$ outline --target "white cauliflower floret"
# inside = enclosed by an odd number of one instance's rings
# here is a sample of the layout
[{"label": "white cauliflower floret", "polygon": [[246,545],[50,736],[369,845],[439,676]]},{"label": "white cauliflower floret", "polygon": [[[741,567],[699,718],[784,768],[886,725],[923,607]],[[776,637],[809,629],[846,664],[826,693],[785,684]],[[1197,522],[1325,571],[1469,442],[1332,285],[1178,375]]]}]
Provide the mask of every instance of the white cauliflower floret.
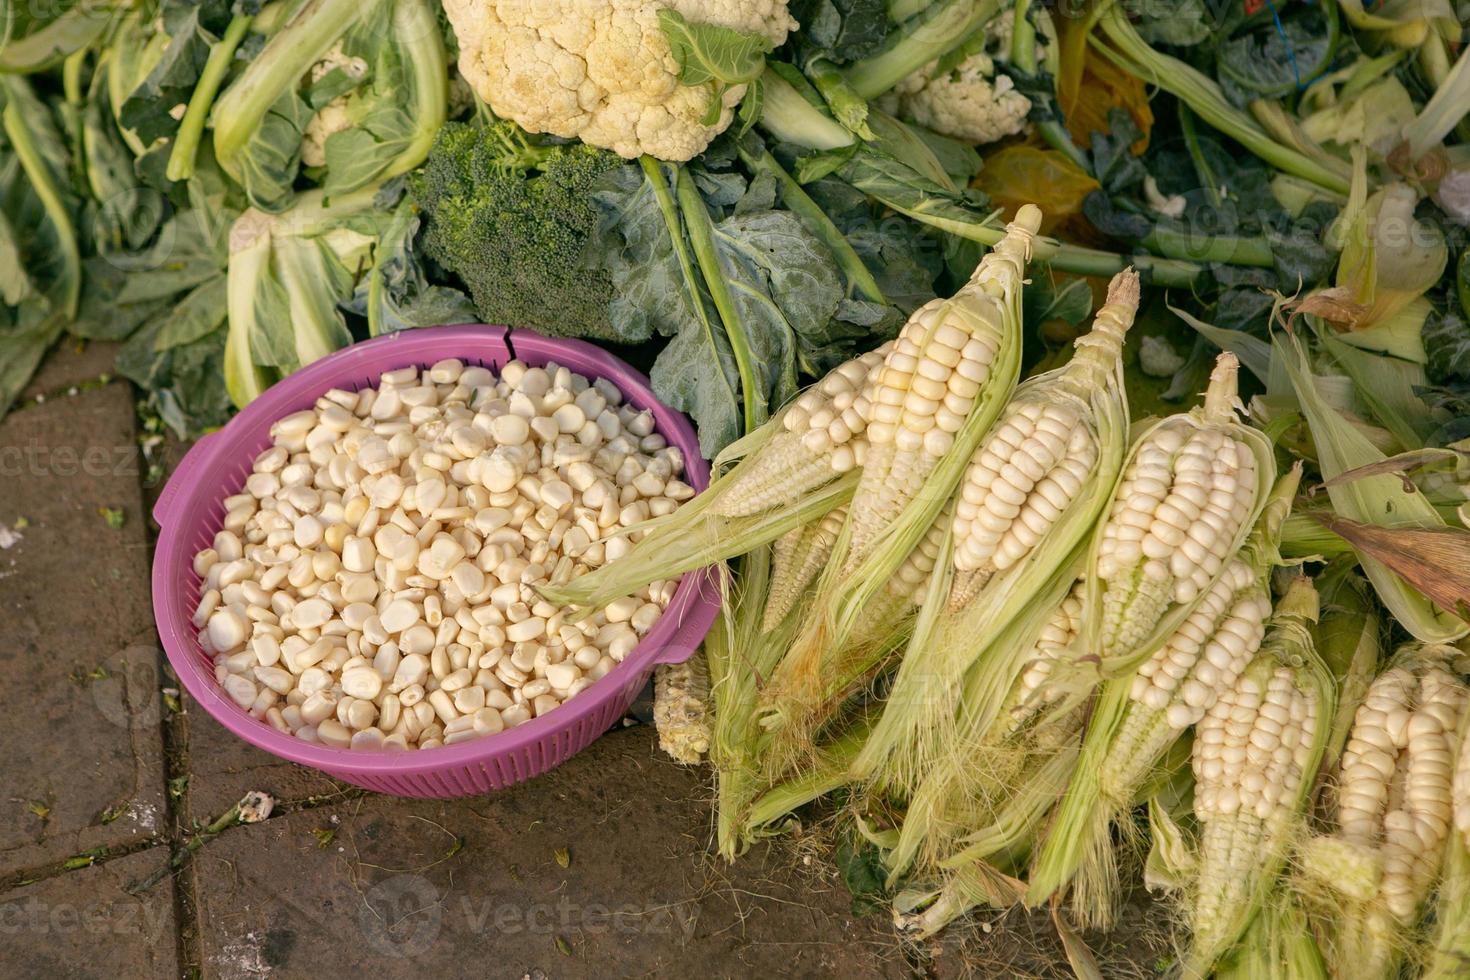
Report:
[{"label": "white cauliflower floret", "polygon": [[[350,92],[334,98],[316,112],[308,122],[303,132],[301,151],[301,162],[307,166],[322,166],[326,164],[325,145],[327,138],[337,132],[352,128],[354,121],[350,112]],[[351,79],[358,82],[366,76],[369,67],[363,58],[346,55],[339,43],[311,68],[310,77],[312,83],[319,82],[332,71],[339,68]]]},{"label": "white cauliflower floret", "polygon": [[1006,11],[986,25],[983,49],[968,56],[951,70],[937,75],[939,63],[934,61],[900,81],[884,104],[898,113],[929,129],[972,144],[985,144],[1023,132],[1031,105],[1030,99],[1017,90],[1009,77],[997,72],[991,51],[1002,55],[1008,50],[1013,27],[1013,11]]},{"label": "white cauliflower floret", "polygon": [[459,71],[496,114],[512,120],[529,131],[579,139],[631,159],[645,153],[666,161],[685,161],[699,154],[730,122],[747,86],[734,84],[724,91],[719,121],[711,127],[703,124],[715,91],[711,85],[685,86],[679,80],[679,67],[659,23],[658,10],[673,9],[689,20],[762,35],[778,46],[797,25],[787,12],[787,0],[444,0],[443,5],[460,44]]}]

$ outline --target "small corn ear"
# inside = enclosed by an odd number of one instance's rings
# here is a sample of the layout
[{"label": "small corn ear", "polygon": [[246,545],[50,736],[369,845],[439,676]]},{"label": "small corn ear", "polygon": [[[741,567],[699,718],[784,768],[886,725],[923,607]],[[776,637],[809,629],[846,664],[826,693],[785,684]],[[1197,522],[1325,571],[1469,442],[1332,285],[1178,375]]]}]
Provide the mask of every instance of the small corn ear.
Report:
[{"label": "small corn ear", "polygon": [[656,671],[653,714],[661,750],[680,763],[698,763],[709,750],[711,737],[709,676],[703,652],[699,651],[684,663],[660,665]]},{"label": "small corn ear", "polygon": [[1218,359],[1201,408],[1169,417],[1145,432],[1131,451],[1103,522],[1095,535],[1089,601],[1089,647],[1111,670],[1130,667],[1180,625],[1241,546],[1261,510],[1275,478],[1274,454],[1268,440],[1257,430],[1241,423],[1237,415],[1237,359],[1225,352]]},{"label": "small corn ear", "polygon": [[772,581],[770,594],[762,622],[762,629],[772,630],[795,608],[806,590],[818,577],[833,553],[847,514],[847,506],[834,509],[818,521],[789,531],[774,543]]},{"label": "small corn ear", "polygon": [[770,425],[775,429],[768,446],[738,466],[712,506],[716,513],[732,517],[747,516],[789,503],[836,477],[863,465],[867,451],[866,435],[872,390],[881,369],[895,345],[891,342],[833,368],[821,381],[802,392]]},{"label": "small corn ear", "polygon": [[1280,602],[1260,654],[1230,689],[1224,691],[1199,724],[1193,754],[1195,782],[1194,813],[1201,827],[1197,878],[1187,890],[1191,945],[1182,962],[1186,977],[1204,977],[1246,930],[1276,884],[1295,841],[1305,830],[1304,810],[1323,752],[1335,702],[1334,683],[1314,651],[1311,628],[1318,615],[1318,597],[1308,578],[1297,578]]}]

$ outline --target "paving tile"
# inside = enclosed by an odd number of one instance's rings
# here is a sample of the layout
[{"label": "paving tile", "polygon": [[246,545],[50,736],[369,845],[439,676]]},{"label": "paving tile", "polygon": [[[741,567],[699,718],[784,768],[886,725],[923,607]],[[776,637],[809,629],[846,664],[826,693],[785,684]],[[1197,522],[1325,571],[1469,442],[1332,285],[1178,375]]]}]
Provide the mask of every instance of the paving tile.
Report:
[{"label": "paving tile", "polygon": [[291,813],[229,831],[201,850],[194,863],[203,977],[230,980],[272,973],[283,976],[352,975],[371,970],[374,980],[427,976],[600,977],[677,975],[898,977],[908,975],[889,926],[878,916],[854,917],[846,891],[798,858],[788,843],[758,847],[730,867],[710,856],[707,771],[682,768],[658,756],[651,730],[639,727],[612,732],[553,773],[502,794],[456,801],[412,801],[376,796]]},{"label": "paving tile", "polygon": [[119,978],[170,978],[179,976],[173,882],[167,877],[138,896],[128,892],[167,862],[167,850],[160,846],[17,888],[0,897],[0,976],[22,980],[115,980]]},{"label": "paving tile", "polygon": [[[135,462],[131,388],[121,382],[13,412],[0,423],[0,525],[6,532],[0,554],[0,666],[10,686],[5,722],[0,727],[0,757],[5,759],[4,793],[0,795],[0,875],[41,866],[92,848],[126,846],[157,833],[165,819],[157,670],[160,656],[153,630],[148,581],[148,544]],[[121,529],[109,528],[100,509],[115,508],[125,517]]]},{"label": "paving tile", "polygon": [[81,385],[113,371],[116,354],[121,345],[110,342],[82,342],[72,338],[64,338],[45,358],[36,374],[22,391],[21,401],[32,399],[38,394],[53,394],[73,385]]}]

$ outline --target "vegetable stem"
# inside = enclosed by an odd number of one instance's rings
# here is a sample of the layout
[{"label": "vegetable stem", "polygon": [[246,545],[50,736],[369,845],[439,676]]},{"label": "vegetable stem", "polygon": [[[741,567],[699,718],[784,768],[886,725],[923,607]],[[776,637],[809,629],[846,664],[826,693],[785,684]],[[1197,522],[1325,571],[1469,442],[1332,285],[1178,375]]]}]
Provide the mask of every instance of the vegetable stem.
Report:
[{"label": "vegetable stem", "polygon": [[[1030,0],[1017,0],[1015,10],[1011,52],[1010,59],[1017,68],[1029,74],[1036,74],[1038,69],[1037,52],[1038,45],[1036,29],[1029,17]],[[1052,148],[1062,153],[1085,172],[1090,172],[1089,161],[1086,154],[1074,143],[1060,117],[1034,123],[1036,130]],[[1048,34],[1052,42],[1052,51],[1057,50],[1054,33],[1050,28],[1050,18],[1044,8],[1036,12],[1037,18],[1046,18]],[[1055,74],[1054,66],[1048,65],[1048,73]]]},{"label": "vegetable stem", "polygon": [[59,291],[62,301],[51,314],[59,319],[59,324],[69,322],[75,317],[80,295],[81,277],[81,260],[74,228],[56,179],[37,145],[18,104],[14,88],[25,83],[11,82],[0,75],[0,86],[9,89],[3,110],[0,114],[0,122],[20,164],[53,227],[57,240],[62,271],[58,277]]},{"label": "vegetable stem", "polygon": [[1000,9],[1000,0],[944,0],[927,8],[916,18],[882,52],[851,64],[843,71],[853,90],[864,99],[871,99],[886,92],[907,76],[962,44],[973,32],[994,17]]},{"label": "vegetable stem", "polygon": [[766,413],[763,400],[758,397],[752,354],[727,282],[720,266],[719,256],[714,243],[713,228],[706,206],[686,168],[680,166],[676,172],[676,193],[692,247],[716,311],[723,323],[739,375],[744,412],[745,432],[752,432],[764,422]]},{"label": "vegetable stem", "polygon": [[1409,145],[1411,157],[1416,159],[1440,142],[1464,120],[1466,106],[1470,104],[1470,45],[1466,45],[1453,67],[1418,116],[1405,128],[1404,137]]},{"label": "vegetable stem", "polygon": [[779,195],[785,206],[827,245],[852,288],[865,300],[886,305],[887,301],[872,273],[834,222],[806,193],[800,184],[786,172],[765,147],[754,140],[742,140],[738,148],[742,160],[757,173],[767,173],[775,178]]},{"label": "vegetable stem", "polygon": [[1248,115],[1230,103],[1214,81],[1189,65],[1152,48],[1127,20],[1119,5],[1111,0],[1106,0],[1108,6],[1098,21],[1102,31],[1111,45],[1103,44],[1095,35],[1091,40],[1104,55],[1124,70],[1173,94],[1213,127],[1235,140],[1267,163],[1337,193],[1347,193],[1349,181],[1345,169],[1276,142]]},{"label": "vegetable stem", "polygon": [[247,33],[254,18],[249,14],[237,14],[232,18],[219,42],[212,47],[179,126],[166,167],[166,177],[173,181],[187,180],[193,176],[198,146],[211,108],[234,57],[235,52]]}]

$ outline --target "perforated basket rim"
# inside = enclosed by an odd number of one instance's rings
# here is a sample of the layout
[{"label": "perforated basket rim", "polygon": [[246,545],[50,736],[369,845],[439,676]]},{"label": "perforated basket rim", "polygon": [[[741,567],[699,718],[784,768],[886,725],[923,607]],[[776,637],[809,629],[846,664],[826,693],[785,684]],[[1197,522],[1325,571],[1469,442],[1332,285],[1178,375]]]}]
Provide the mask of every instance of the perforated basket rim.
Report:
[{"label": "perforated basket rim", "polygon": [[492,325],[470,324],[407,330],[359,343],[317,360],[269,388],[219,430],[200,439],[179,463],[152,511],[159,528],[152,572],[153,607],[161,644],[182,685],[204,710],[237,736],[272,755],[350,779],[354,774],[381,780],[495,766],[495,759],[523,755],[535,745],[545,749],[614,700],[631,701],[658,663],[679,663],[691,656],[707,632],[720,606],[717,570],[711,567],[683,575],[663,616],[630,654],[604,677],[552,712],[500,733],[427,750],[383,751],[340,749],[300,740],[256,719],[227,696],[215,680],[213,664],[198,643],[192,619],[198,596],[199,577],[193,572],[193,555],[210,540],[223,522],[223,498],[238,491],[256,455],[269,445],[269,426],[280,417],[311,406],[326,390],[376,384],[384,371],[451,358],[499,371],[512,357],[537,367],[552,361],[593,379],[603,377],[617,386],[628,403],[653,412],[656,430],[684,453],[684,480],[698,491],[707,487],[709,471],[689,420],[657,399],[646,377],[614,355],[586,343]]}]

